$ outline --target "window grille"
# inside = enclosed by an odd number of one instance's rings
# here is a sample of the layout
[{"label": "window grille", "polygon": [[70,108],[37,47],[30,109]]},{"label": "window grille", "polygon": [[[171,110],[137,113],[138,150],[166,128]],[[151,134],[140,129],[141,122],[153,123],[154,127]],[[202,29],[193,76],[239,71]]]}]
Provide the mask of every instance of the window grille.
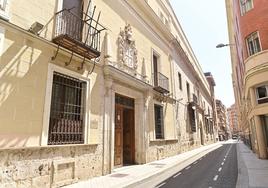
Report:
[{"label": "window grille", "polygon": [[84,122],[85,100],[86,86],[86,82],[55,72],[53,76],[52,97],[51,102],[50,117],[49,126],[48,145],[74,144],[80,144],[84,143]]},{"label": "window grille", "polygon": [[116,94],[115,97],[115,102],[116,104],[120,104],[121,105],[129,108],[133,108],[133,110],[135,106],[135,102],[134,99],[129,98]]}]

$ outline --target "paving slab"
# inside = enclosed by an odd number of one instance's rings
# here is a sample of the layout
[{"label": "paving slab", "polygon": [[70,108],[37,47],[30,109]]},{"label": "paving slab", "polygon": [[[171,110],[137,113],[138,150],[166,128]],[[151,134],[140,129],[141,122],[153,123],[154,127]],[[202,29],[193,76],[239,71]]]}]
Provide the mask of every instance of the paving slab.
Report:
[{"label": "paving slab", "polygon": [[268,160],[259,159],[256,154],[251,151],[244,143],[240,142],[237,144],[238,160],[238,170],[239,174],[238,175],[237,188],[268,188]]}]

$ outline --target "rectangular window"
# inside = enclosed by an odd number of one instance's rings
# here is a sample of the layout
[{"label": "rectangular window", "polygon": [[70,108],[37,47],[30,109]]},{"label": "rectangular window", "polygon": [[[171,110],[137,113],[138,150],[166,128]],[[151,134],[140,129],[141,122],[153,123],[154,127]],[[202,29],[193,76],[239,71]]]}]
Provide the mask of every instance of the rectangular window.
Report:
[{"label": "rectangular window", "polygon": [[207,135],[209,132],[209,122],[208,118],[205,118],[205,129]]},{"label": "rectangular window", "polygon": [[241,15],[243,16],[244,14],[253,8],[253,0],[240,0]]},{"label": "rectangular window", "polygon": [[256,88],[257,100],[258,104],[268,103],[268,85],[263,85],[265,86],[261,86]]},{"label": "rectangular window", "polygon": [[163,111],[163,107],[159,105],[154,104],[156,105],[154,105],[155,117],[155,131],[156,139],[164,139],[164,126]]},{"label": "rectangular window", "polygon": [[188,82],[186,82],[187,94],[188,102],[190,102],[190,87]]},{"label": "rectangular window", "polygon": [[86,86],[86,82],[80,80],[69,76],[54,72],[53,78],[52,91],[51,107],[50,112],[49,126],[48,145],[74,144],[84,144],[84,120],[85,102]]},{"label": "rectangular window", "polygon": [[159,56],[157,56],[154,52],[153,55],[153,70],[154,82],[154,86],[158,86],[158,62]]},{"label": "rectangular window", "polygon": [[259,37],[258,32],[253,32],[255,33],[250,34],[246,39],[248,51],[249,56],[250,56],[261,51],[261,47]]},{"label": "rectangular window", "polygon": [[178,71],[178,75],[179,85],[179,89],[182,90],[182,78],[180,73]]},{"label": "rectangular window", "polygon": [[195,110],[194,110],[195,108],[192,104],[191,102],[188,106],[189,120],[189,121],[191,128],[192,132],[196,132],[196,123]]}]

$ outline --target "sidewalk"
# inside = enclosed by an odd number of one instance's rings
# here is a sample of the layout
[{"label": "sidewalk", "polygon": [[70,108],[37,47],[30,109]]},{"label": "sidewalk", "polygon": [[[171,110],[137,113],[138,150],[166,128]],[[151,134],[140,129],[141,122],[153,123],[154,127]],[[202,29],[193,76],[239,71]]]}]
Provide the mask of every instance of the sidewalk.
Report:
[{"label": "sidewalk", "polygon": [[268,188],[268,160],[264,160],[258,159],[258,158],[244,143],[240,142],[237,145],[238,168],[238,176],[236,188]]},{"label": "sidewalk", "polygon": [[185,167],[199,158],[216,149],[222,146],[221,142],[201,147],[181,154],[164,159],[145,164],[141,165],[136,165],[128,166],[116,169],[109,175],[93,178],[89,180],[66,186],[66,188],[104,188],[134,187],[152,178],[170,170],[173,166],[181,165],[183,169]]}]

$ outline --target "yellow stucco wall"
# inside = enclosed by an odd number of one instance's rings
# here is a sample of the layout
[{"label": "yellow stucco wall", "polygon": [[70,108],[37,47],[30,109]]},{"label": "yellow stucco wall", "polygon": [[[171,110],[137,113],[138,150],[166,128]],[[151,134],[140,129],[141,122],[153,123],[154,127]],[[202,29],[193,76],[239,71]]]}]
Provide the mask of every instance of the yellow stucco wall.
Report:
[{"label": "yellow stucco wall", "polygon": [[[0,132],[1,134],[0,147],[19,146],[33,146],[40,145],[40,137],[42,133],[44,108],[47,80],[47,71],[51,56],[55,53],[55,48],[21,32],[8,27],[5,32],[5,38],[3,52],[1,58],[1,104],[0,113],[1,121]],[[133,15],[111,1],[94,1],[98,9],[102,11],[101,22],[106,27],[111,39],[112,61],[117,61],[117,40],[120,30],[125,28],[126,23],[132,24],[133,35],[138,51],[138,72],[141,73],[141,67],[143,58],[145,59],[147,76],[151,84],[152,66],[152,49],[156,51],[160,56],[160,71],[169,78],[170,76],[170,64],[167,50],[158,44],[158,38],[144,31],[144,26],[140,23],[134,21]],[[33,1],[27,4],[23,1],[10,1],[10,22],[27,30],[34,21],[37,21],[48,26],[42,31],[40,36],[50,40],[52,36],[53,20],[50,20],[57,9],[57,5],[53,0],[45,3],[42,1]],[[90,76],[91,92],[91,105],[98,108],[92,108],[90,116],[90,131],[89,142],[100,142],[99,127],[102,102],[98,98],[102,96],[103,88],[103,84],[102,71],[99,70],[98,73]],[[167,104],[167,113],[165,117],[166,133],[166,137],[174,137],[173,110],[171,104]],[[52,62],[58,64],[65,68],[63,62],[56,62]]]},{"label": "yellow stucco wall", "polygon": [[7,28],[5,34],[4,47],[1,56],[1,73],[0,78],[1,80],[0,85],[1,91],[0,96],[0,117],[1,121],[0,132],[0,147],[13,146],[36,145],[39,143],[42,125],[43,108],[45,95],[45,89],[47,74],[47,63],[50,57],[50,52],[43,43],[37,42],[17,31]]}]

